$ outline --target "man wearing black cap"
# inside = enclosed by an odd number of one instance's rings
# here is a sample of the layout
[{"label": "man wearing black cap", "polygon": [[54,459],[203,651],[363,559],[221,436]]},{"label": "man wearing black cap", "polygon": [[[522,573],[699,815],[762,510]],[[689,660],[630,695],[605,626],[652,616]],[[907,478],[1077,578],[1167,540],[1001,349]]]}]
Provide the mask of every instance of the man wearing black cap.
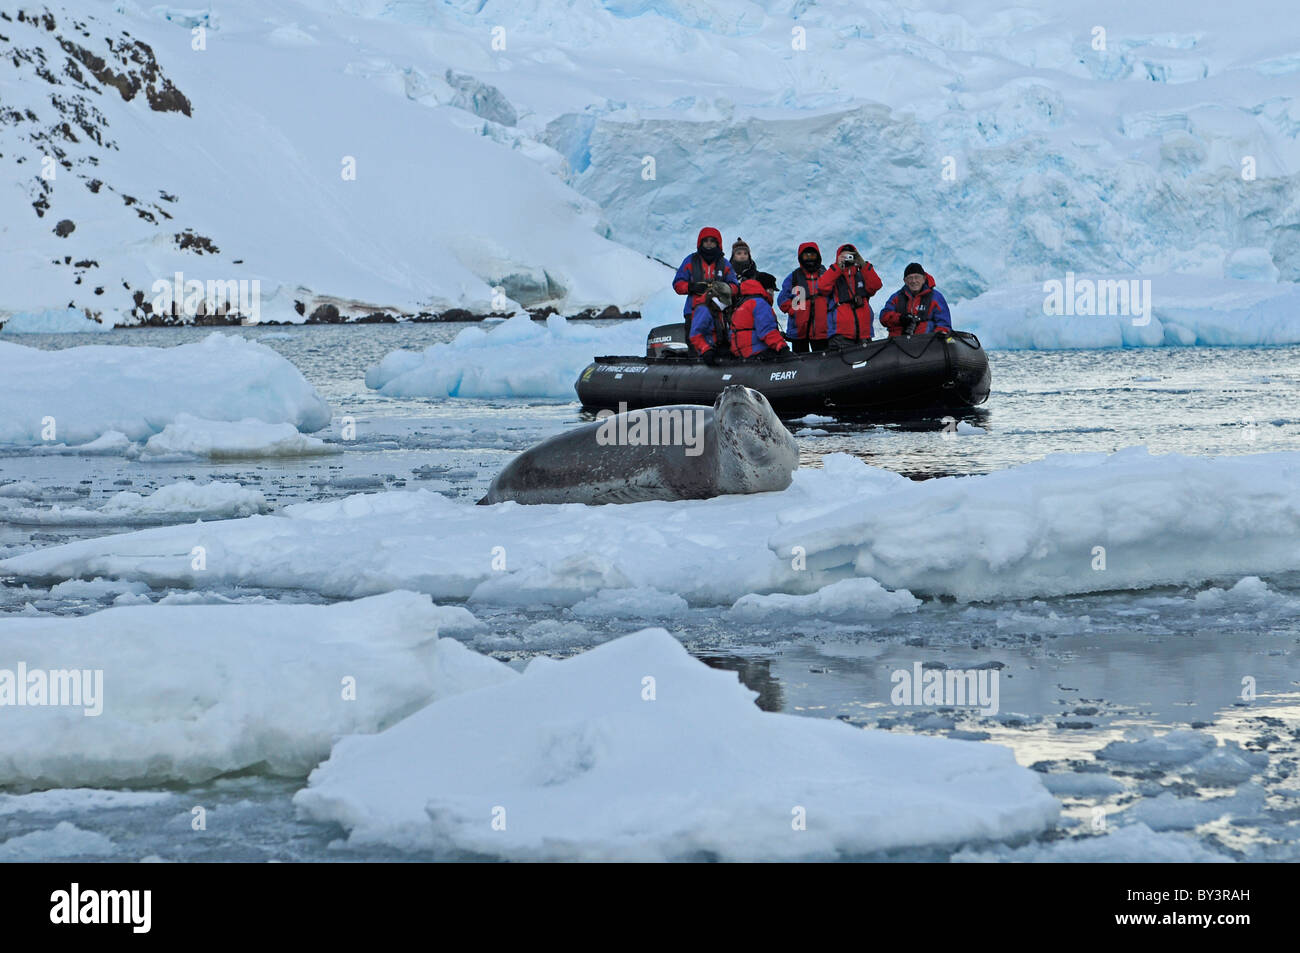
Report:
[{"label": "man wearing black cap", "polygon": [[889,331],[890,338],[932,333],[949,334],[952,329],[950,311],[941,293],[936,289],[934,280],[919,263],[914,262],[907,265],[904,272],[904,286],[892,295],[882,310],[880,316],[881,322]]}]

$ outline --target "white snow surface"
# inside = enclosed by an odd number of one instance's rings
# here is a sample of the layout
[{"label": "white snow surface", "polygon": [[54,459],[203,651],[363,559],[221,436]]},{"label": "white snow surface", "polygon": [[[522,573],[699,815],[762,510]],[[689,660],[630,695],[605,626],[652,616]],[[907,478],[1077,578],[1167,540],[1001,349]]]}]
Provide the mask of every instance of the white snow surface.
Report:
[{"label": "white snow surface", "polygon": [[331,409],[292,363],[267,346],[236,336],[214,332],[201,341],[164,348],[111,345],[92,345],[47,351],[0,341],[0,403],[6,410],[0,417],[0,445],[86,444],[116,431],[133,441],[144,441],[184,415],[214,421],[239,421],[250,418],[270,424],[287,423],[308,433],[329,426]]},{"label": "white snow surface", "polygon": [[[285,507],[274,515],[144,530],[59,545],[0,560],[0,571],[23,580],[108,576],[178,587],[245,585],[304,589],[347,599],[402,587],[472,604],[573,606],[602,590],[648,587],[679,595],[692,605],[731,605],[750,593],[806,595],[845,579],[864,577],[914,596],[950,595],[962,600],[997,600],[1199,583],[1210,578],[1284,573],[1300,563],[1300,501],[1291,490],[1300,478],[1300,454],[1292,452],[1209,458],[1151,454],[1137,446],[1112,454],[1059,454],[992,474],[914,482],[841,453],[824,458],[823,468],[799,470],[790,488],[763,500],[771,519],[754,520],[754,496],[608,506],[499,504],[480,508],[422,490],[385,492]],[[206,570],[192,570],[190,551],[201,544],[208,553]],[[880,593],[879,599],[904,610],[910,595]],[[506,570],[494,568],[493,548],[505,544]],[[1094,569],[1098,545],[1105,548],[1105,569]],[[860,600],[863,581],[843,597]]]},{"label": "white snow surface", "polygon": [[[0,618],[0,667],[14,672],[20,660],[31,670],[102,670],[102,714],[86,715],[84,706],[6,706],[0,742],[0,787],[32,788],[193,783],[255,766],[279,776],[304,776],[328,754],[332,742],[342,735],[381,730],[436,698],[515,677],[507,667],[437,634],[441,628],[465,628],[469,614],[463,607],[438,607],[422,594],[395,592],[335,605],[157,606],[110,608],[83,617]],[[355,700],[347,700],[345,679],[354,679]]]},{"label": "white snow surface", "polygon": [[449,848],[513,859],[666,860],[711,856],[727,860],[830,859],[847,854],[999,840],[1034,834],[1054,825],[1059,809],[1034,772],[1019,766],[1010,750],[998,746],[860,730],[835,721],[760,711],[735,673],[708,668],[663,629],[646,629],[560,662],[539,656],[518,678],[432,704],[377,736],[343,738],[294,800],[309,817],[343,824],[352,843],[386,843],[405,848]]}]

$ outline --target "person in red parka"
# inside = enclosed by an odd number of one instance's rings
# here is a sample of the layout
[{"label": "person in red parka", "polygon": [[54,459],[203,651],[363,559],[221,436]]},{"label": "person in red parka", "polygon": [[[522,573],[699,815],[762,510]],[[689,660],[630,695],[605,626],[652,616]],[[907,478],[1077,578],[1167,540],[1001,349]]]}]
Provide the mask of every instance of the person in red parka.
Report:
[{"label": "person in red parka", "polygon": [[729,284],[732,297],[739,294],[739,281],[731,265],[723,254],[721,234],[717,228],[705,227],[700,230],[697,237],[697,250],[685,258],[674,276],[673,287],[677,294],[686,296],[683,313],[686,337],[691,338],[693,324],[707,320],[710,311],[706,305],[706,293],[712,281],[721,280]]},{"label": "person in red parka", "polygon": [[951,315],[945,299],[936,288],[934,280],[919,263],[913,262],[906,266],[904,274],[904,286],[892,295],[882,310],[880,316],[882,324],[889,329],[889,337],[908,336],[912,334],[951,333]]},{"label": "person in red parka", "polygon": [[872,265],[863,259],[854,245],[846,244],[837,249],[835,262],[817,280],[817,291],[829,296],[828,330],[832,346],[843,346],[869,339],[873,336],[873,313],[868,300],[884,285]]},{"label": "person in red parka", "polygon": [[789,316],[786,333],[795,352],[821,351],[825,349],[829,338],[828,323],[828,297],[817,290],[817,281],[824,272],[819,247],[815,242],[804,242],[799,245],[797,254],[799,266],[786,277],[777,298],[778,307]]},{"label": "person in red parka", "polygon": [[742,280],[741,293],[747,297],[730,316],[730,339],[731,351],[735,356],[746,359],[768,360],[789,353],[789,347],[781,333],[775,313],[771,307],[772,293],[776,288],[775,277],[767,273],[759,272],[757,279]]}]

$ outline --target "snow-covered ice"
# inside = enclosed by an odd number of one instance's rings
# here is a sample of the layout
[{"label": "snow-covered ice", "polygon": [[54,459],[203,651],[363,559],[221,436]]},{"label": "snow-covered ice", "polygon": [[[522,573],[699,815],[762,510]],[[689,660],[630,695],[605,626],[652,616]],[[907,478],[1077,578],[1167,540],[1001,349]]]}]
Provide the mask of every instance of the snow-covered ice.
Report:
[{"label": "snow-covered ice", "polygon": [[[420,352],[401,350],[392,352],[366,374],[366,385],[389,397],[537,397],[574,399],[574,382],[595,354],[644,354],[647,333],[657,322],[650,317],[606,329],[552,315],[542,324],[521,315],[486,329],[466,328],[449,344],[435,344]],[[670,321],[672,312],[661,305],[665,300],[661,294],[657,316]]]},{"label": "snow-covered ice", "polygon": [[145,441],[184,414],[212,421],[240,421],[250,417],[266,423],[287,423],[305,432],[323,429],[331,421],[330,409],[294,365],[267,346],[235,336],[214,332],[199,342],[165,348],[95,345],[48,351],[0,341],[0,402],[6,409],[0,417],[0,444],[28,446],[57,443],[85,444],[116,430],[133,441]]},{"label": "snow-covered ice", "polygon": [[15,524],[40,525],[121,525],[183,522],[197,518],[204,519],[238,518],[267,511],[268,504],[262,492],[230,481],[214,481],[206,483],[185,481],[164,486],[147,496],[124,490],[107,499],[98,508],[68,507],[55,504],[47,508],[0,506],[0,518]]},{"label": "snow-covered ice", "polygon": [[[950,595],[963,600],[995,600],[1198,583],[1209,578],[1288,572],[1300,559],[1300,501],[1290,490],[1300,474],[1300,454],[1288,452],[1207,459],[1129,449],[1113,454],[1063,454],[986,475],[915,482],[843,454],[828,456],[822,468],[799,470],[790,489],[762,497],[773,518],[755,520],[753,496],[601,507],[558,505],[476,507],[425,491],[394,491],[288,506],[273,515],[145,530],[54,546],[0,560],[0,571],[27,580],[111,576],[182,587],[245,585],[302,589],[348,598],[402,588],[483,605],[574,605],[602,590],[646,586],[677,594],[693,605],[731,605],[750,593],[809,594],[839,581],[861,576],[916,596]],[[189,554],[194,546],[206,547],[206,569],[194,571]],[[493,556],[503,546],[505,569]]]},{"label": "snow-covered ice", "polygon": [[396,592],[348,603],[314,605],[154,606],[111,608],[78,618],[0,618],[3,667],[13,672],[20,661],[28,671],[102,670],[102,695],[82,705],[5,705],[5,731],[0,734],[0,785],[11,788],[141,785],[199,781],[252,767],[274,774],[304,777],[328,752],[332,741],[343,735],[380,730],[436,698],[515,677],[508,668],[438,634],[441,628],[465,630],[468,613],[463,607],[435,607],[426,596]]},{"label": "snow-covered ice", "polygon": [[36,312],[19,312],[5,317],[0,313],[0,333],[9,334],[95,333],[113,331],[112,323],[104,323],[88,319],[83,312],[74,308],[62,309],[52,309]]},{"label": "snow-covered ice", "polygon": [[188,414],[179,414],[161,432],[149,438],[141,454],[142,459],[155,461],[206,458],[217,460],[268,457],[288,457],[322,455],[342,452],[339,446],[302,433],[291,423],[267,423],[251,418],[235,421],[216,421],[200,419]]},{"label": "snow-covered ice", "polygon": [[748,594],[738,599],[729,612],[732,618],[748,621],[779,621],[784,618],[820,618],[850,621],[916,611],[921,602],[905,590],[889,591],[872,578],[843,579],[808,595],[793,595],[778,593],[768,595]]},{"label": "snow-covered ice", "polygon": [[99,833],[82,829],[67,821],[61,821],[52,828],[20,835],[0,843],[0,862],[33,861],[46,861],[59,858],[87,856],[110,856],[117,853],[118,848],[111,839]]},{"label": "snow-covered ice", "polygon": [[384,842],[404,848],[448,848],[515,859],[822,859],[927,846],[1003,840],[1036,833],[1055,824],[1059,807],[1033,772],[1019,766],[1008,749],[990,745],[863,731],[838,722],[760,711],[734,673],[707,668],[662,629],[648,629],[607,643],[565,661],[538,658],[515,680],[436,702],[377,736],[343,738],[294,800],[309,817],[342,823],[354,844]]}]

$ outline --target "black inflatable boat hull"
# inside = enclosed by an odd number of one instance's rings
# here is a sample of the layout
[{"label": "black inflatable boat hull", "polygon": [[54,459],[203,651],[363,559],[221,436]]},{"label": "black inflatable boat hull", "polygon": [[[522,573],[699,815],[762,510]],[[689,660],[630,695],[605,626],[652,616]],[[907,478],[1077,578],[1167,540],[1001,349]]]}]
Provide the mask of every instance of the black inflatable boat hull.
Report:
[{"label": "black inflatable boat hull", "polygon": [[575,386],[584,409],[616,411],[671,404],[712,404],[725,386],[741,383],[762,393],[781,417],[828,411],[859,413],[911,414],[936,410],[965,410],[983,403],[989,397],[991,378],[987,356],[975,335],[957,331],[950,336],[932,335],[882,339],[843,349],[801,354],[782,361],[729,361],[711,367],[692,357],[598,357],[582,372]]}]

